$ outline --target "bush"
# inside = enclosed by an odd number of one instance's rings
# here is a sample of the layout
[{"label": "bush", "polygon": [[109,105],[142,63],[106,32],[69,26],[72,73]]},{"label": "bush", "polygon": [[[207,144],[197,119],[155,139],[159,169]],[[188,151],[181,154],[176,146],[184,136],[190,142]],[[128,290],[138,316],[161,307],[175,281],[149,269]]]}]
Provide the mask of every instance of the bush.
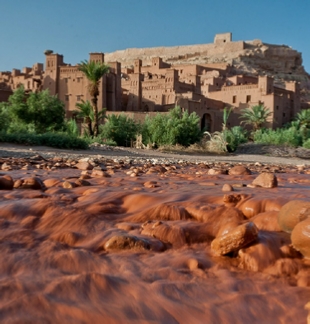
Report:
[{"label": "bush", "polygon": [[68,135],[78,137],[79,135],[79,129],[75,120],[74,119],[70,119],[65,122],[65,131]]},{"label": "bush", "polygon": [[253,133],[253,139],[255,143],[275,145],[284,145],[298,147],[296,146],[301,146],[303,141],[303,137],[300,131],[296,128],[292,126],[292,127],[273,130],[271,129],[262,129],[258,130]]},{"label": "bush", "polygon": [[88,149],[88,142],[80,138],[63,133],[47,133],[38,135],[31,133],[8,133],[0,132],[0,142],[5,142],[21,144],[27,145],[46,146],[65,149]]},{"label": "bush", "polygon": [[310,149],[310,138],[308,139],[304,142],[302,146],[307,149]]},{"label": "bush", "polygon": [[130,146],[131,142],[135,140],[136,134],[139,132],[140,126],[135,120],[123,114],[117,115],[113,114],[108,116],[107,115],[107,119],[104,125],[100,126],[100,132],[101,142],[112,140],[114,142],[119,146]]},{"label": "bush", "polygon": [[143,141],[145,145],[151,143],[158,146],[163,145],[175,145],[177,144],[185,146],[198,142],[201,138],[202,134],[199,128],[199,116],[194,112],[189,115],[188,111],[182,112],[180,107],[175,107],[166,114],[158,114],[152,118],[148,116],[147,117],[143,126],[142,131]]},{"label": "bush", "polygon": [[226,142],[228,152],[234,152],[240,144],[245,143],[248,141],[247,132],[245,129],[240,126],[235,126],[230,129],[225,129],[223,132],[224,137]]},{"label": "bush", "polygon": [[9,102],[6,104],[7,110],[10,120],[10,124],[6,131],[13,133],[16,132],[16,127],[18,131],[34,131],[37,133],[42,133],[52,131],[58,131],[62,129],[64,125],[64,118],[65,114],[64,105],[56,96],[51,96],[47,90],[40,92],[26,94],[23,87],[19,87],[9,98]]}]

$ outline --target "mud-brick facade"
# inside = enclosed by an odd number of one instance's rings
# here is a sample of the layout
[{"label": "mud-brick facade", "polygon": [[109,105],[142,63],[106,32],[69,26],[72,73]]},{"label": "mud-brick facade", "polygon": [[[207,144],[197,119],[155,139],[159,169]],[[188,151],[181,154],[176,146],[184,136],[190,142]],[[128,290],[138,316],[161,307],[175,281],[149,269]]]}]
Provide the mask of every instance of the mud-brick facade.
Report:
[{"label": "mud-brick facade", "polygon": [[23,85],[26,91],[39,91],[42,89],[43,75],[43,64],[37,63],[32,66],[32,68],[26,67],[21,70],[17,69],[14,69],[10,72],[0,72],[0,102],[9,100],[8,98],[18,86]]},{"label": "mud-brick facade", "polygon": [[[191,64],[187,65],[177,65],[173,66],[163,62],[161,58],[153,58],[151,66],[143,66],[142,60],[136,60],[133,70],[126,69],[122,70],[122,87],[123,91],[122,110],[134,112],[163,112],[177,105],[191,112],[196,112],[201,118],[201,128],[212,132],[221,129],[223,121],[223,108],[232,107],[233,111],[229,119],[228,126],[235,126],[240,125],[240,118],[242,109],[251,107],[255,105],[262,104],[273,113],[265,126],[275,128],[280,127],[293,119],[300,109],[299,85],[295,82],[285,82],[285,87],[281,88],[275,86],[272,77],[259,76],[231,75],[231,67],[224,64],[220,65],[216,64],[200,65]],[[229,36],[223,39],[229,41]]]},{"label": "mud-brick facade", "polygon": [[[78,70],[78,65],[65,64],[62,55],[47,52],[46,55],[45,71],[44,76],[43,89],[48,89],[52,95],[58,95],[59,99],[64,102],[66,111],[66,116],[71,117],[74,110],[76,110],[76,104],[91,99],[88,90],[88,81],[82,72]],[[99,109],[106,108],[111,111],[116,111],[121,109],[121,68],[119,63],[115,62],[108,63],[111,71],[103,77],[100,83],[99,88],[98,107]],[[104,53],[90,53],[89,61],[104,62]]]}]

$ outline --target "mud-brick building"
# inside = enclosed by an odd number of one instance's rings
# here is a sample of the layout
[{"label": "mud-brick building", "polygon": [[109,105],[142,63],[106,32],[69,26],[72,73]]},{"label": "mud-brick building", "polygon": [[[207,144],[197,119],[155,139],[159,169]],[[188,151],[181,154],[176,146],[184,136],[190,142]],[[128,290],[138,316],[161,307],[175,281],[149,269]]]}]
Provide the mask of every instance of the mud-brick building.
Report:
[{"label": "mud-brick building", "polygon": [[[240,75],[226,78],[224,83],[215,87],[215,80],[210,84],[203,84],[201,88],[203,95],[210,99],[219,100],[227,107],[233,107],[233,113],[230,118],[229,121],[230,126],[238,125],[240,121],[241,110],[245,108],[249,108],[255,105],[263,105],[271,111],[271,115],[268,120],[267,127],[275,128],[280,127],[291,121],[300,110],[300,93],[299,84],[295,82],[285,82],[284,87],[280,88],[274,85],[274,81],[272,77],[264,76],[252,77]],[[209,117],[211,125],[213,122],[213,117],[210,113]]]},{"label": "mud-brick building", "polygon": [[[45,66],[45,70],[43,82],[43,89],[49,89],[51,95],[58,95],[59,99],[65,103],[66,117],[71,117],[74,110],[76,110],[76,104],[82,101],[91,100],[90,96],[88,92],[88,81],[82,72],[78,70],[78,65],[72,65],[64,63],[63,55],[57,54],[50,51],[45,52],[46,59]],[[121,109],[121,68],[119,63],[115,62],[109,62],[110,72],[103,77],[100,83],[98,102],[98,109],[106,108],[110,111],[117,111]],[[104,62],[104,53],[90,53],[89,61]]]},{"label": "mud-brick building", "polygon": [[177,105],[191,112],[195,112],[200,116],[201,128],[213,132],[221,129],[223,121],[223,108],[232,107],[233,111],[229,119],[228,126],[235,126],[240,125],[241,110],[255,105],[262,104],[272,112],[266,127],[278,128],[291,121],[300,109],[300,94],[299,85],[295,82],[286,82],[282,88],[274,85],[273,77],[261,76],[232,75],[232,68],[227,64],[201,64],[171,65],[165,62],[159,57],[154,57],[150,66],[143,66],[142,60],[135,60],[133,69],[122,69],[122,110],[129,112],[164,112]]},{"label": "mud-brick building", "polygon": [[0,72],[0,101],[7,101],[9,97],[18,86],[23,85],[26,91],[39,91],[42,89],[43,73],[44,72],[43,68],[43,64],[37,63],[32,66],[32,68],[26,67],[21,70],[17,69],[14,69],[10,72]]}]

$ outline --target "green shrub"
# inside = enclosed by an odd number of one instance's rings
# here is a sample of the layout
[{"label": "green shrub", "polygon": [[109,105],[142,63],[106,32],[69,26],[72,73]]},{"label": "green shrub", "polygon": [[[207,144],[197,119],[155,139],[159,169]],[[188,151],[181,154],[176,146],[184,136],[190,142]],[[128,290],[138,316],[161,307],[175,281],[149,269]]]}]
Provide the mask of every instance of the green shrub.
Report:
[{"label": "green shrub", "polygon": [[75,120],[74,119],[70,119],[65,122],[65,131],[68,135],[78,137],[79,135],[79,129]]},{"label": "green shrub", "polygon": [[261,129],[254,132],[253,133],[253,138],[255,143],[267,144],[274,145],[284,145],[298,147],[296,146],[301,146],[303,141],[303,137],[300,131],[294,127],[290,127],[285,129],[285,128],[273,130],[271,129]]},{"label": "green shrub", "polygon": [[202,134],[199,128],[199,116],[194,112],[189,115],[188,111],[182,112],[180,107],[175,107],[166,114],[158,114],[152,118],[147,116],[141,132],[142,132],[143,140],[144,144],[152,143],[158,146],[165,145],[175,145],[177,144],[185,146],[198,142],[201,138]]},{"label": "green shrub", "polygon": [[111,140],[116,143],[120,146],[130,146],[131,142],[135,139],[137,133],[139,132],[140,126],[134,119],[129,117],[124,114],[117,115],[113,114],[108,116],[107,115],[107,119],[104,125],[100,126],[100,131],[101,143],[105,141]]},{"label": "green shrub", "polygon": [[310,149],[310,138],[308,139],[304,142],[302,146],[307,149]]},{"label": "green shrub", "polygon": [[14,91],[14,93],[9,97],[9,101],[6,104],[7,110],[10,120],[10,124],[7,129],[7,131],[13,133],[19,131],[21,132],[26,131],[28,132],[33,130],[37,133],[44,133],[50,131],[58,131],[62,129],[64,125],[64,118],[65,114],[64,105],[56,96],[51,96],[47,90],[36,93],[32,92],[26,95],[23,85]]},{"label": "green shrub", "polygon": [[41,146],[41,145],[65,149],[87,149],[88,145],[87,141],[77,137],[71,136],[65,133],[51,133],[39,134],[39,135],[31,133],[10,133],[0,132],[0,142],[5,142],[21,144],[28,145],[32,145]]},{"label": "green shrub", "polygon": [[248,141],[247,133],[245,129],[240,126],[235,126],[230,129],[225,129],[223,132],[224,137],[226,142],[228,152],[234,152],[240,144],[245,143]]}]

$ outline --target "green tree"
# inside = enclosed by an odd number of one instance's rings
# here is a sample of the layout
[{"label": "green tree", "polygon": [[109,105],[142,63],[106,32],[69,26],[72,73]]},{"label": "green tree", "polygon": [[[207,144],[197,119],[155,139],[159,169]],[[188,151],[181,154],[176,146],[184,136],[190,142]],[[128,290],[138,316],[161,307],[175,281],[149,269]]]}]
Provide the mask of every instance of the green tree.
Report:
[{"label": "green tree", "polygon": [[255,105],[250,108],[246,108],[242,110],[241,109],[241,114],[240,118],[245,120],[240,122],[246,124],[244,125],[249,125],[253,127],[253,131],[257,130],[267,121],[268,117],[272,115],[268,108],[267,108],[262,105]]},{"label": "green tree", "polygon": [[6,132],[9,127],[10,123],[10,117],[8,105],[6,102],[2,102],[1,104],[0,102],[0,131]]},{"label": "green tree", "polygon": [[32,122],[34,123],[34,126],[37,133],[44,133],[48,131],[58,131],[62,129],[64,125],[65,112],[64,105],[56,96],[51,96],[48,90],[45,90],[41,92],[31,92],[28,97],[26,102],[27,106],[27,113],[25,116],[25,121]]},{"label": "green tree", "polygon": [[302,110],[296,115],[295,119],[298,123],[299,127],[303,127],[310,128],[310,109],[304,109],[306,110]]},{"label": "green tree", "polygon": [[105,64],[100,62],[90,61],[84,60],[79,65],[79,70],[85,75],[89,82],[88,89],[91,96],[91,101],[94,113],[94,137],[98,136],[99,132],[99,122],[98,105],[99,87],[100,81],[105,74],[109,73],[109,67]]},{"label": "green tree", "polygon": [[56,131],[62,129],[64,125],[64,119],[65,115],[64,104],[55,96],[51,96],[47,90],[41,92],[26,94],[24,89],[22,86],[14,91],[13,95],[10,96],[7,108],[11,121],[9,129],[14,132],[16,129],[25,130],[33,129],[37,133],[44,133],[50,131]]}]

